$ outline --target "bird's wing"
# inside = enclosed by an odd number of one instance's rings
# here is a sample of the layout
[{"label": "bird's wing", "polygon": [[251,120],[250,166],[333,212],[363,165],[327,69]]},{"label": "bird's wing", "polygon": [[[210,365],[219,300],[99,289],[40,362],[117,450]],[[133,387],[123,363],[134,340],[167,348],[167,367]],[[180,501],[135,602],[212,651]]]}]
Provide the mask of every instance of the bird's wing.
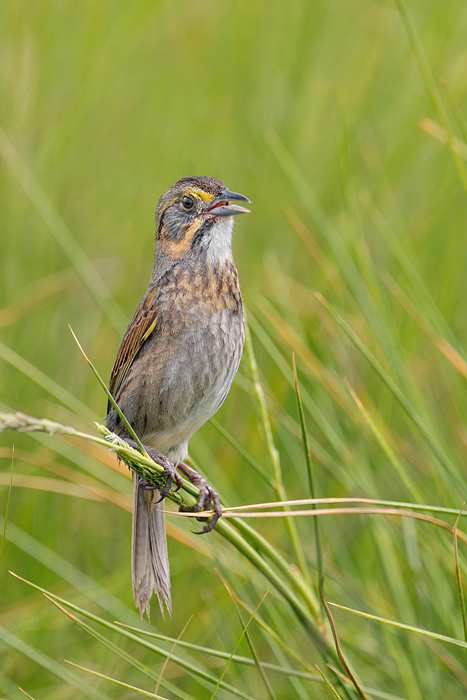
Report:
[{"label": "bird's wing", "polygon": [[[128,327],[121,344],[112,369],[109,386],[110,392],[115,399],[120,387],[127,372],[141,347],[144,343],[155,330],[157,321],[157,311],[155,301],[156,290],[153,289],[147,292]],[[110,411],[111,406],[109,401],[108,406],[108,411]]]}]

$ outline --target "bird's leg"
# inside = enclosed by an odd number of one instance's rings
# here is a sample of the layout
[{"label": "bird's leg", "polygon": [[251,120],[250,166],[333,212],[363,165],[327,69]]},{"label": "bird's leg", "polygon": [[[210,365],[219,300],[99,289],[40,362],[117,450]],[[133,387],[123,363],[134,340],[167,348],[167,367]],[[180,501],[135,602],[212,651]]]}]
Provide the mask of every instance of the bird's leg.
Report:
[{"label": "bird's leg", "polygon": [[[160,493],[157,503],[164,500],[170,491],[173,481],[176,482],[175,492],[179,490],[183,484],[183,478],[178,472],[176,467],[168,458],[155,448],[149,446],[143,445],[148,454],[155,463],[163,467],[163,471],[160,477],[166,477],[166,482]],[[139,484],[141,488],[149,490],[160,490],[156,486],[149,484],[141,477],[139,477],[140,481]],[[129,438],[124,438],[126,443],[135,449],[139,449],[137,443],[133,440]]]},{"label": "bird's leg", "polygon": [[[215,526],[222,514],[222,509],[217,492],[208,484],[207,480],[203,477],[193,468],[179,460],[177,467],[180,472],[195,486],[199,489],[199,495],[197,503],[193,508],[191,512],[198,512],[204,509],[207,509],[212,506],[214,514],[209,523],[205,525],[201,531],[194,534],[204,534],[210,532]],[[179,510],[181,511],[185,510],[182,505]],[[205,518],[199,518],[200,521],[205,521]]]}]

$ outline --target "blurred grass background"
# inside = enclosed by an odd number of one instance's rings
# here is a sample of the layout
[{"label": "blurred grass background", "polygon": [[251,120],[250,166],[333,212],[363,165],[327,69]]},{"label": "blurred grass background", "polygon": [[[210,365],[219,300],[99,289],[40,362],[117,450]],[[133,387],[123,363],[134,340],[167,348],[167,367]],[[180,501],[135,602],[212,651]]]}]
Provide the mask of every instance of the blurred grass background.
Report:
[{"label": "blurred grass background", "polygon": [[[309,496],[290,358],[295,351],[318,493],[322,497],[358,496],[460,508],[466,493],[466,366],[463,349],[467,338],[466,211],[467,5],[459,0],[409,0],[406,5],[434,82],[411,43],[403,9],[395,1],[267,2],[53,2],[0,4],[0,188],[2,198],[0,276],[0,407],[55,419],[91,431],[90,421],[104,416],[106,399],[82,359],[66,326],[69,322],[103,377],[108,377],[123,332],[146,287],[152,267],[155,205],[160,194],[182,175],[213,175],[252,200],[252,214],[239,220],[233,247],[288,497]],[[108,453],[93,447],[46,437],[3,434],[0,443],[0,513],[5,514],[13,442],[16,453],[7,540],[0,567],[0,696],[20,698],[19,685],[35,698],[132,697],[136,694],[63,666],[64,657],[154,693],[155,684],[74,625],[37,594],[6,573],[10,569],[105,618],[140,624],[132,604],[130,574],[130,482]],[[456,585],[452,536],[423,523],[381,516],[348,515],[319,518],[328,600],[463,640],[463,625]],[[153,604],[152,630],[176,638],[193,615],[182,639],[231,653],[242,631],[233,603],[213,569],[220,570],[243,601],[255,608],[269,584],[218,535],[195,539],[187,522],[169,517],[174,615],[163,622]],[[340,645],[371,698],[465,698],[465,650],[334,610]],[[276,495],[211,423],[190,441],[191,455],[231,505],[275,500]],[[245,361],[217,420],[268,473],[273,474]],[[323,684],[267,671],[272,690],[256,668],[231,663],[224,678],[248,698],[332,698]],[[285,643],[313,665],[322,659],[283,601],[271,590],[259,612]],[[163,672],[174,687],[162,689],[166,697],[211,697],[213,685],[203,685],[172,661]],[[329,301],[393,380],[406,407],[314,295],[315,290]],[[261,661],[296,666],[254,621],[248,630]],[[292,562],[293,558],[284,520],[260,520],[254,526]],[[301,517],[296,522],[311,578],[317,584],[312,521]],[[87,258],[109,291],[104,311],[81,277]],[[158,674],[164,659],[117,637],[117,643]],[[219,677],[226,661],[192,652],[191,660]],[[346,376],[381,433],[377,438],[343,382]],[[466,575],[465,545],[460,544],[460,571]],[[252,657],[245,639],[237,652]],[[216,698],[233,697],[232,692],[219,688]]]}]

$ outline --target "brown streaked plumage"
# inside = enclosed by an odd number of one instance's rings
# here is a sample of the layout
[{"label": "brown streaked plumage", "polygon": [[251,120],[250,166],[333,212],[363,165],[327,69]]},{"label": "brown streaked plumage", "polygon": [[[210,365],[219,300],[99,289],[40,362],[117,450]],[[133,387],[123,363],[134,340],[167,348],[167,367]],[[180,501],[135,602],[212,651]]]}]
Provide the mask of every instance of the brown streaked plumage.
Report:
[{"label": "brown streaked plumage", "polygon": [[[139,306],[129,326],[121,344],[114,363],[111,375],[109,386],[110,393],[114,396],[118,393],[121,383],[133,359],[143,343],[154,329],[157,321],[157,315],[154,303],[155,293],[155,289],[145,296],[145,306]],[[108,412],[111,408],[111,404],[108,401]]]},{"label": "brown streaked plumage", "polygon": [[[141,440],[176,464],[187,456],[189,438],[220,408],[228,392],[239,365],[244,341],[244,316],[238,276],[231,252],[233,215],[249,211],[231,202],[248,201],[246,197],[228,190],[223,183],[213,178],[193,177],[181,179],[160,198],[156,211],[156,249],[153,272],[145,295],[130,323],[117,355],[110,379],[110,391]],[[146,489],[139,479],[134,477],[134,496],[132,554],[132,577],[135,602],[141,613],[148,611],[153,588],[157,593],[161,607],[164,601],[171,611],[170,579],[164,518],[157,491]],[[128,439],[125,429],[114,409],[109,405],[106,424],[113,431]],[[205,493],[216,503],[216,494],[201,482],[198,475],[181,462],[180,468],[193,482],[203,486],[199,508]],[[170,472],[169,485],[176,473]]]}]

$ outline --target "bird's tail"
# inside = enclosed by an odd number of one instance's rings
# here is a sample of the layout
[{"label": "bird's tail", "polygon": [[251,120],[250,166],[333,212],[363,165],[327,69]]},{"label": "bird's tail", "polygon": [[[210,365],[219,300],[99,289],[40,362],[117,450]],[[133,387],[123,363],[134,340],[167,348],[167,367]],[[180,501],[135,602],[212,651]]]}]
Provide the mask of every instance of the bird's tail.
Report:
[{"label": "bird's tail", "polygon": [[135,604],[139,609],[142,618],[145,610],[149,618],[149,602],[154,590],[157,594],[162,613],[164,614],[163,603],[165,602],[170,615],[172,609],[170,575],[163,503],[157,503],[159,496],[159,491],[145,489],[141,486],[139,477],[133,473],[133,488],[134,492],[132,532],[132,579]]}]

